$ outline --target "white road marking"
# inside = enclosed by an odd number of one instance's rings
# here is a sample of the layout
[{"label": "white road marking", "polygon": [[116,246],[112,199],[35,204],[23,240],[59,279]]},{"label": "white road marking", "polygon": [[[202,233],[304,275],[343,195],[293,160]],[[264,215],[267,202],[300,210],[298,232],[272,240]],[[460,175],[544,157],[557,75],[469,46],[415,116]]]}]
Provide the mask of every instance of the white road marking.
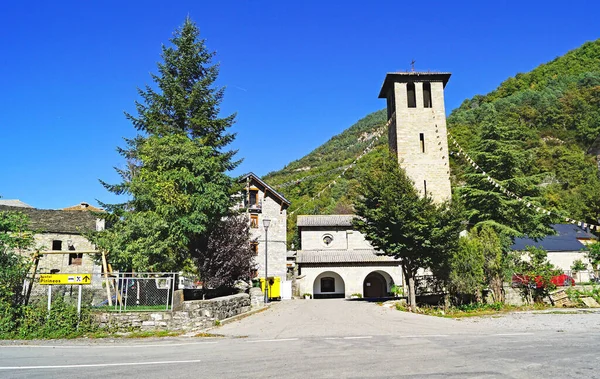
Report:
[{"label": "white road marking", "polygon": [[431,335],[415,335],[397,336],[400,338],[422,338],[439,337],[449,337],[449,335],[441,334],[433,334]]},{"label": "white road marking", "polygon": [[180,361],[165,361],[143,362],[110,363],[90,364],[62,365],[48,366],[22,366],[4,367],[0,367],[0,370],[17,370],[40,369],[57,369],[80,368],[105,367],[124,366],[152,365],[172,364],[191,363],[197,363],[202,361],[200,360],[182,360]]},{"label": "white road marking", "polygon": [[252,343],[269,342],[278,342],[291,341],[295,341],[299,339],[297,338],[289,338],[287,339],[279,339],[261,340],[254,340],[244,341],[247,343]]},{"label": "white road marking", "polygon": [[92,348],[108,348],[112,349],[121,348],[125,348],[129,349],[134,348],[159,347],[187,346],[192,345],[216,344],[216,341],[211,341],[209,342],[202,342],[180,343],[158,344],[144,344],[122,345],[55,345],[0,345],[0,348],[41,348],[64,349],[79,349],[83,348],[87,349]]},{"label": "white road marking", "polygon": [[503,333],[493,334],[490,336],[521,336],[528,335],[532,335],[535,333],[524,332],[522,333]]},{"label": "white road marking", "polygon": [[349,337],[343,337],[343,339],[369,339],[373,337],[371,336],[353,336]]}]

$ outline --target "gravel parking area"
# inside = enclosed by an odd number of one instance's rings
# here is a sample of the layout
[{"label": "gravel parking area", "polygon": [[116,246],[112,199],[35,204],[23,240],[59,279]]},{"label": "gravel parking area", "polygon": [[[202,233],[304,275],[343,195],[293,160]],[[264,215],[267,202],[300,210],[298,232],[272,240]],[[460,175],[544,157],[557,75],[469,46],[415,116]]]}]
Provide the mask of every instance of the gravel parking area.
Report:
[{"label": "gravel parking area", "polygon": [[491,316],[473,317],[460,319],[460,321],[466,325],[476,325],[481,327],[504,331],[527,332],[549,331],[562,332],[576,332],[580,333],[593,332],[600,332],[600,310],[596,309],[550,309],[552,310],[516,312]]}]

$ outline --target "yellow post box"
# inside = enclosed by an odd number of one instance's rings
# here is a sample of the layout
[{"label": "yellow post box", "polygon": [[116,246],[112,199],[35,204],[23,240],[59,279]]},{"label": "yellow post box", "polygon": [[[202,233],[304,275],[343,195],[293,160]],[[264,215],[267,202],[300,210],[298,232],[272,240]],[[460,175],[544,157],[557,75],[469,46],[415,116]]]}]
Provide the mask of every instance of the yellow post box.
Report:
[{"label": "yellow post box", "polygon": [[[268,279],[269,285],[268,290],[268,296],[270,300],[281,300],[281,285],[280,281],[281,281],[280,277],[269,277]],[[265,290],[265,279],[263,276],[260,280],[260,284],[263,294]]]}]

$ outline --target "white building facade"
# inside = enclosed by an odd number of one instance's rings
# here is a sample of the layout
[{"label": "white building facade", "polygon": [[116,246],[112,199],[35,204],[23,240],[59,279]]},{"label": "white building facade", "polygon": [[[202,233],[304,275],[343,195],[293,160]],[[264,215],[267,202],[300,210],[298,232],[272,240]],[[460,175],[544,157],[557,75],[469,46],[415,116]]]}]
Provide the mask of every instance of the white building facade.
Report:
[{"label": "white building facade", "polygon": [[300,294],[309,294],[316,298],[349,298],[356,294],[366,298],[378,298],[390,296],[392,285],[402,286],[402,272],[398,261],[390,257],[381,255],[371,246],[362,233],[353,230],[352,223],[353,215],[306,215],[298,217],[297,223],[299,230],[302,250],[297,251],[296,262],[298,266],[297,284]]}]

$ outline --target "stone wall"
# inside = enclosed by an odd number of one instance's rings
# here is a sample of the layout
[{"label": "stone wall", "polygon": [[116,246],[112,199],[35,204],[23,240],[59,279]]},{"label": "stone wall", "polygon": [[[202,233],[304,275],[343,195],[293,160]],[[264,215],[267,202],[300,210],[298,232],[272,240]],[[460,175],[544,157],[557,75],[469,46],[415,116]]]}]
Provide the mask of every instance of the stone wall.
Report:
[{"label": "stone wall", "polygon": [[102,328],[109,328],[121,330],[188,330],[203,329],[214,325],[218,321],[250,311],[250,295],[244,293],[207,300],[183,301],[182,310],[171,312],[126,312],[122,313],[108,312],[94,314]]}]

